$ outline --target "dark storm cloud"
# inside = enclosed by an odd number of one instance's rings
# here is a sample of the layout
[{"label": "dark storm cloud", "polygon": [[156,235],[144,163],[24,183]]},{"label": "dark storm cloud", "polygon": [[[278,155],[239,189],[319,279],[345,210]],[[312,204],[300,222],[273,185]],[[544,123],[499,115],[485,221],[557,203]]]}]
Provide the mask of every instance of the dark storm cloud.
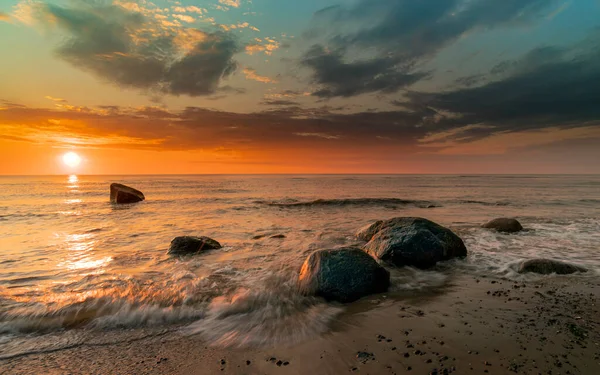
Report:
[{"label": "dark storm cloud", "polygon": [[276,106],[297,106],[301,103],[295,101],[287,100],[266,100],[261,103],[265,105]]},{"label": "dark storm cloud", "polygon": [[[474,30],[527,24],[548,9],[557,0],[435,0],[425,1],[403,0],[361,0],[353,7],[347,8],[339,6],[326,8],[315,14],[316,23],[328,26],[323,28],[317,27],[308,33],[309,38],[326,34],[328,30],[338,30],[330,34],[325,46],[317,44],[305,53],[301,63],[312,69],[314,82],[323,87],[314,94],[321,97],[351,96],[371,92],[393,92],[428,77],[428,73],[415,71],[416,65],[433,57],[438,51],[454,42],[463,35]],[[355,60],[365,48],[375,52],[376,57],[368,60]]]},{"label": "dark storm cloud", "polygon": [[581,51],[580,47],[573,49],[543,48],[534,50],[519,60],[504,63],[505,67],[499,73],[497,67],[493,69],[497,74],[506,74],[502,78],[477,87],[467,88],[441,93],[420,93],[414,92],[407,94],[410,102],[402,104],[420,112],[425,108],[434,108],[441,112],[451,113],[455,115],[440,122],[439,126],[447,128],[456,127],[472,124],[486,124],[490,127],[475,128],[473,137],[485,137],[491,132],[510,131],[556,127],[581,126],[588,123],[599,127],[600,112],[600,46],[596,44],[586,44],[587,51]]},{"label": "dark storm cloud", "polygon": [[426,77],[429,73],[410,73],[412,65],[402,66],[397,59],[390,57],[382,57],[355,62],[347,63],[343,61],[343,52],[339,51],[334,52],[326,51],[321,45],[315,45],[303,55],[302,64],[313,69],[313,79],[323,86],[312,95],[325,98],[336,97],[349,97],[364,93],[379,91],[386,93],[394,92],[403,87],[408,86]]},{"label": "dark storm cloud", "polygon": [[79,68],[89,71],[102,78],[119,85],[150,91],[178,95],[198,96],[211,94],[216,91],[221,79],[231,74],[236,68],[236,64],[231,58],[239,49],[237,43],[223,32],[207,33],[194,29],[179,27],[154,19],[151,15],[133,12],[119,6],[87,1],[72,7],[63,7],[51,4],[37,4],[34,10],[34,18],[48,26],[55,25],[67,33],[67,39],[56,51],[58,56]]}]

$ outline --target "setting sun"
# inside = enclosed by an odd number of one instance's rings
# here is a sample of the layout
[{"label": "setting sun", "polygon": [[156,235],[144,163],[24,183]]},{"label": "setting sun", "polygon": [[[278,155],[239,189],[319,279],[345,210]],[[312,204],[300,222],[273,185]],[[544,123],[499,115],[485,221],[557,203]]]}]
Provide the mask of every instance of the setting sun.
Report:
[{"label": "setting sun", "polygon": [[69,167],[74,168],[80,165],[82,160],[80,156],[77,153],[73,152],[69,152],[64,155],[62,159],[64,164]]}]

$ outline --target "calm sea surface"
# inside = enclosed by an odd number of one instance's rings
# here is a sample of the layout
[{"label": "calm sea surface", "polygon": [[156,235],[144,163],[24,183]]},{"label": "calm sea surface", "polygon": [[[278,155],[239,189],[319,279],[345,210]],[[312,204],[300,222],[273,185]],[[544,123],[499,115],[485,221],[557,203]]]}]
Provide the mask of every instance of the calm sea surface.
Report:
[{"label": "calm sea surface", "polygon": [[[22,338],[69,331],[88,332],[179,325],[222,344],[257,344],[303,338],[325,330],[329,321],[342,307],[299,295],[294,287],[298,270],[306,256],[316,249],[357,244],[353,234],[361,227],[376,220],[400,216],[422,216],[452,228],[465,240],[470,257],[426,271],[392,270],[392,290],[416,289],[444,284],[450,271],[521,278],[514,270],[520,260],[538,257],[566,260],[586,267],[593,271],[572,278],[597,277],[600,272],[600,176],[401,176],[106,176],[0,177],[0,353]],[[176,258],[166,255],[171,240],[178,235],[207,235],[223,243],[225,249],[185,258]],[[109,204],[109,184],[121,182],[143,190],[148,200],[139,204],[122,206]],[[479,228],[486,220],[503,216],[517,217],[529,231],[514,235],[500,234]],[[283,239],[269,237],[284,234]]]}]

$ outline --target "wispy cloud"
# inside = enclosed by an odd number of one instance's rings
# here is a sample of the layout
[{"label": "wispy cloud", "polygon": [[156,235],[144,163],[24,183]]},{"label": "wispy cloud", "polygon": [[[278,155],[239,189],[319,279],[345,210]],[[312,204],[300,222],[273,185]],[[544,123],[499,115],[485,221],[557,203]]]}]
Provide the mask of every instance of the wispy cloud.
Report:
[{"label": "wispy cloud", "polygon": [[59,103],[66,103],[67,101],[67,100],[60,98],[58,98],[50,96],[45,96],[45,100],[46,99]]},{"label": "wispy cloud", "polygon": [[272,55],[274,51],[278,50],[281,45],[279,42],[272,38],[255,38],[253,42],[246,45],[245,50],[247,54],[252,55],[259,52],[263,52],[267,55]]},{"label": "wispy cloud", "polygon": [[173,14],[172,17],[181,21],[189,23],[193,23],[197,20],[193,17],[188,15],[180,14]]},{"label": "wispy cloud", "polygon": [[313,137],[327,139],[333,140],[335,139],[339,139],[342,137],[338,135],[332,135],[324,133],[295,133],[293,134],[298,136],[305,137]]},{"label": "wispy cloud", "polygon": [[220,25],[220,27],[226,31],[247,28],[254,31],[260,31],[259,29],[251,25],[247,22],[240,22],[236,24],[226,25]]},{"label": "wispy cloud", "polygon": [[236,8],[240,7],[241,3],[241,0],[219,0],[219,3],[224,5],[227,6]]},{"label": "wispy cloud", "polygon": [[268,77],[257,74],[255,69],[247,67],[243,69],[246,79],[252,80],[264,83],[276,83],[277,81]]}]

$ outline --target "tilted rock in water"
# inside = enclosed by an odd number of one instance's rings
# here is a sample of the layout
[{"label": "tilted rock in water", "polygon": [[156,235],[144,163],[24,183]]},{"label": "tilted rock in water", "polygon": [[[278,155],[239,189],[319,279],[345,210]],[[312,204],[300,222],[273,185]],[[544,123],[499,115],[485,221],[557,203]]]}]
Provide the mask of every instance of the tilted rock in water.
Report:
[{"label": "tilted rock in water", "polygon": [[577,272],[588,272],[585,268],[562,262],[553,260],[545,259],[531,259],[523,262],[520,266],[518,272],[521,273],[531,273],[544,274],[544,275],[556,273],[562,275],[567,274],[571,274]]},{"label": "tilted rock in water", "polygon": [[205,250],[221,249],[222,247],[220,243],[208,237],[181,236],[176,238],[172,240],[168,254],[174,255],[178,255],[195,254]]},{"label": "tilted rock in water", "polygon": [[516,219],[512,218],[499,218],[492,220],[481,226],[484,228],[490,229],[494,229],[500,232],[511,233],[522,231],[523,229],[522,225]]},{"label": "tilted rock in water", "polygon": [[135,203],[140,202],[145,200],[144,194],[140,191],[122,184],[114,183],[110,185],[110,199],[112,203],[123,204]]},{"label": "tilted rock in water", "polygon": [[351,302],[370,294],[385,292],[390,285],[390,275],[388,271],[378,264],[376,260],[358,248],[341,248],[339,249],[320,250],[311,254],[304,263],[301,270],[298,283],[301,291],[306,294],[313,294],[329,300],[335,300],[341,302]]},{"label": "tilted rock in water", "polygon": [[449,229],[423,218],[407,217],[399,217],[384,221],[378,221],[371,225],[360,230],[357,235],[361,240],[370,241],[362,248],[374,257],[398,266],[412,266],[420,268],[431,268],[438,262],[458,257],[464,257],[468,254],[463,240]]}]

